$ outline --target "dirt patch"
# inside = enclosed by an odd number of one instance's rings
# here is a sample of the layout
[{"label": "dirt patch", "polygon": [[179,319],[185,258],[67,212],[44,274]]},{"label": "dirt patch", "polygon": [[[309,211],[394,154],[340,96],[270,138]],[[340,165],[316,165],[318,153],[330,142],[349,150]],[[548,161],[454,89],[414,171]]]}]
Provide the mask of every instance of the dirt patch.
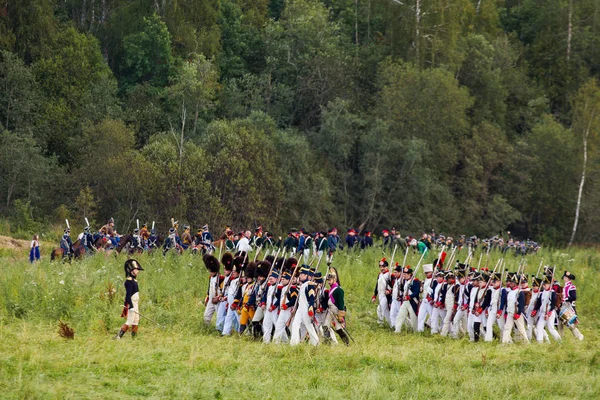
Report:
[{"label": "dirt patch", "polygon": [[16,250],[24,249],[28,249],[30,245],[30,241],[15,239],[11,237],[5,236],[0,236],[0,248],[9,249],[18,249]]}]

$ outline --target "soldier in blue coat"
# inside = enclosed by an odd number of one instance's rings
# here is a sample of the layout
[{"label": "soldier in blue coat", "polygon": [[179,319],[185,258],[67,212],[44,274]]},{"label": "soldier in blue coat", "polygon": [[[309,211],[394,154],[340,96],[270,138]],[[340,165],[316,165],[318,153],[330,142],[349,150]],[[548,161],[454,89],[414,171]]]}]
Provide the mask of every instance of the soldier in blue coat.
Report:
[{"label": "soldier in blue coat", "polygon": [[73,246],[72,241],[70,237],[70,229],[66,228],[60,242],[60,247],[63,251],[63,257],[71,257],[73,253]]}]

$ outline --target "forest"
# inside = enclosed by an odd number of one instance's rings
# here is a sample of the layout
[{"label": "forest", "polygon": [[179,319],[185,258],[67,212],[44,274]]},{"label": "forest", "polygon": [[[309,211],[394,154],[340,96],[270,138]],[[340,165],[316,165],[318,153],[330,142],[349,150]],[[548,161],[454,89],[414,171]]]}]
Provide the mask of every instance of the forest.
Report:
[{"label": "forest", "polygon": [[166,231],[172,217],[196,227],[207,223],[219,233],[226,224],[237,229],[261,226],[280,235],[292,227],[320,230],[330,227],[378,230],[394,226],[404,233],[434,230],[445,233],[490,236],[509,229],[515,236],[556,244],[588,244],[600,241],[600,84],[600,0],[0,0],[0,215],[14,231],[30,232],[69,219],[81,227],[85,216],[98,227],[114,216],[118,231],[124,233],[140,222],[156,221],[160,230]]}]

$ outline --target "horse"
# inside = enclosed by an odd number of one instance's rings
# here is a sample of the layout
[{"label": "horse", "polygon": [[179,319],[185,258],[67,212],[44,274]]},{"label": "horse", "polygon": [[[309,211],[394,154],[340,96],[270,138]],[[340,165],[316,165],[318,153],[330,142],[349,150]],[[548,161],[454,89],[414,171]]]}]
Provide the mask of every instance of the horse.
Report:
[{"label": "horse", "polygon": [[[85,250],[84,246],[80,244],[78,239],[72,246],[73,250],[69,257],[69,262],[73,257],[76,259],[81,259],[85,254]],[[50,255],[51,257],[51,261],[58,259],[62,259],[66,256],[63,248],[59,247],[53,249]]]}]

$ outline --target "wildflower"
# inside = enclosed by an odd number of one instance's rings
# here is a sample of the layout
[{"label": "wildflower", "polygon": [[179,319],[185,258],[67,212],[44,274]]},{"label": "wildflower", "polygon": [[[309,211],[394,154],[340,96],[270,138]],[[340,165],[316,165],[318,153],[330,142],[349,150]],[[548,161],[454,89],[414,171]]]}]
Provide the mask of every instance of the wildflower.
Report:
[{"label": "wildflower", "polygon": [[65,283],[64,279],[63,281],[62,279],[59,283],[62,285],[66,284]]}]

